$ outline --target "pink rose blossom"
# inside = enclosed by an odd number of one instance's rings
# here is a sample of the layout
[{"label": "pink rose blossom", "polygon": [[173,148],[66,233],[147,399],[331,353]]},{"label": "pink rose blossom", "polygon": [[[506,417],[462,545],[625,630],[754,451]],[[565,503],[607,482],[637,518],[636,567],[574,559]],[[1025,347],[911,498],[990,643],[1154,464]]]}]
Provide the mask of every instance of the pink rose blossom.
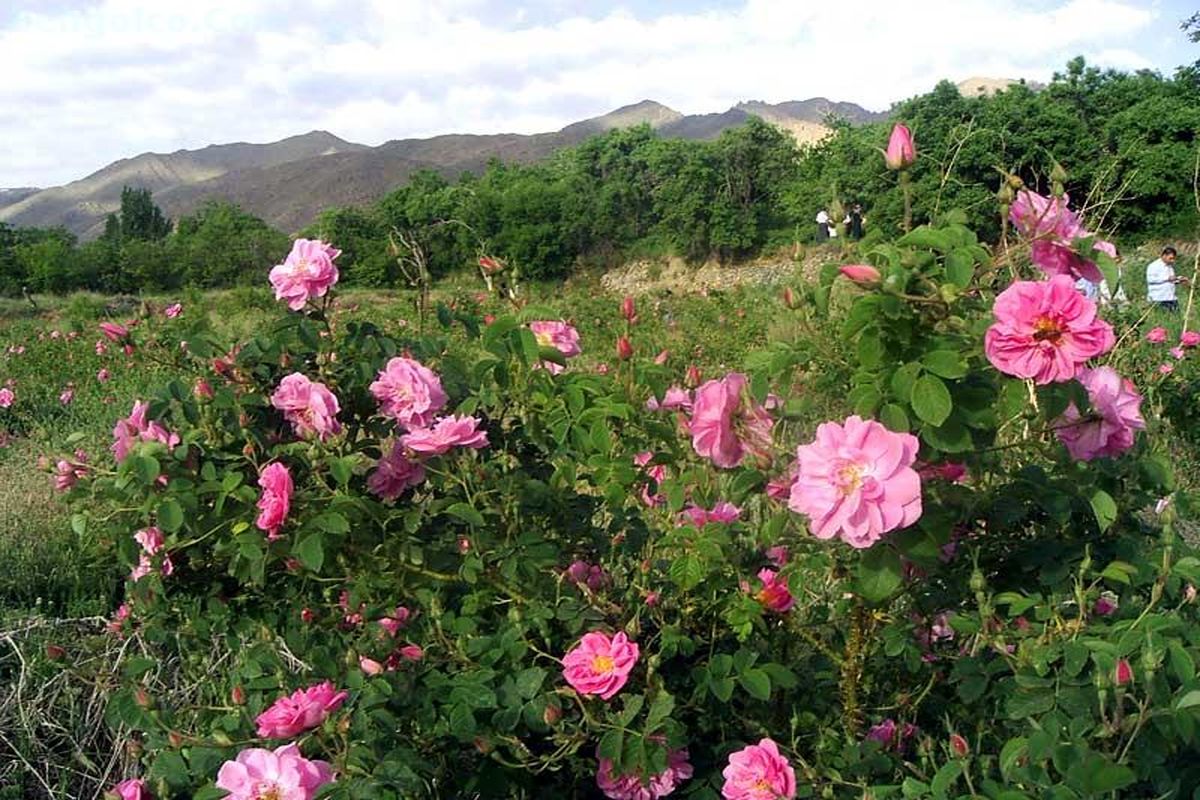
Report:
[{"label": "pink rose blossom", "polygon": [[420,646],[413,644],[408,644],[398,649],[397,654],[403,660],[411,662],[416,662],[422,660],[424,656],[424,651]]},{"label": "pink rose blossom", "polygon": [[297,371],[284,377],[271,397],[271,404],[283,413],[286,420],[291,423],[297,435],[306,438],[314,433],[321,442],[340,432],[341,426],[336,417],[340,410],[337,398],[324,384],[312,381]]},{"label": "pink rose blossom", "polygon": [[[581,351],[579,334],[573,326],[563,321],[536,321],[529,324],[529,328],[540,346],[556,348],[566,359],[579,355]],[[553,374],[560,374],[565,368],[561,365],[548,361],[541,361],[540,366]]]},{"label": "pink rose blossom", "polygon": [[1195,347],[1200,344],[1200,332],[1192,331],[1182,331],[1180,339],[1180,344],[1184,347]]},{"label": "pink rose blossom", "polygon": [[745,374],[733,372],[718,380],[710,380],[697,389],[689,425],[694,449],[699,455],[711,459],[716,466],[726,468],[737,467],[748,454],[762,460],[769,459],[774,422],[764,409],[750,398]]},{"label": "pink rose blossom", "polygon": [[825,422],[818,427],[814,441],[797,449],[798,475],[792,486],[788,504],[792,510],[809,516],[811,533],[823,540],[838,536],[853,547],[869,548],[887,532],[913,524],[922,514],[921,479],[913,467],[919,445],[915,436],[892,432],[877,422],[863,420],[856,415],[847,418],[844,424]]},{"label": "pink rose blossom", "polygon": [[140,555],[138,564],[132,569],[129,578],[130,581],[135,583],[153,572],[153,566],[149,556],[143,552]]},{"label": "pink rose blossom", "polygon": [[397,421],[403,428],[410,429],[428,426],[446,404],[448,398],[442,388],[439,377],[432,371],[412,358],[396,357],[389,360],[386,366],[370,386],[370,391],[379,403],[380,413]]},{"label": "pink rose blossom", "polygon": [[668,751],[667,768],[662,772],[647,779],[635,773],[612,775],[612,761],[599,757],[596,778],[597,785],[606,798],[613,800],[654,800],[671,795],[681,784],[692,777],[693,769],[688,760],[688,752],[686,748]]},{"label": "pink rose blossom", "polygon": [[115,459],[119,464],[126,458],[131,448],[138,442],[160,442],[170,448],[177,447],[181,440],[178,435],[169,431],[156,421],[147,420],[149,404],[142,401],[136,401],[128,417],[117,422],[113,430],[114,441],[111,447]]},{"label": "pink rose blossom", "polygon": [[175,303],[165,308],[164,313],[166,317],[172,319],[176,318],[181,315],[183,308],[180,303]]},{"label": "pink rose blossom", "polygon": [[625,633],[621,632],[612,637],[600,632],[590,632],[582,637],[580,643],[563,657],[563,674],[569,685],[578,692],[585,695],[598,695],[605,700],[611,699],[627,682],[629,675],[639,658],[638,644],[629,641]]},{"label": "pink rose blossom", "polygon": [[487,433],[479,428],[482,421],[474,417],[452,415],[442,418],[429,427],[419,428],[411,431],[400,438],[400,443],[409,450],[422,455],[442,455],[455,447],[482,448],[488,445]]},{"label": "pink rose blossom", "polygon": [[1167,375],[1171,374],[1174,370],[1174,365],[1168,363],[1164,363],[1159,366],[1158,370],[1160,374]]},{"label": "pink rose blossom", "polygon": [[767,549],[765,554],[768,560],[779,570],[789,562],[789,548],[785,545],[777,545]]},{"label": "pink rose blossom", "polygon": [[410,460],[402,444],[398,441],[393,443],[391,451],[378,461],[375,469],[368,478],[367,484],[370,491],[386,501],[394,501],[409,488],[417,485],[424,481],[426,475],[424,466],[418,461]]},{"label": "pink rose blossom", "polygon": [[1015,282],[998,296],[993,307],[993,313],[997,321],[987,330],[984,349],[989,360],[1000,372],[1022,378],[1033,378],[1038,385],[1073,379],[1085,362],[1108,351],[1116,341],[1111,326],[1098,318],[1095,304],[1076,291],[1072,279],[1064,275],[1057,275],[1044,282]]},{"label": "pink rose blossom", "polygon": [[110,371],[106,368],[101,368],[97,373],[96,377],[98,382],[105,383],[110,380],[111,376]]},{"label": "pink rose blossom", "polygon": [[64,405],[68,405],[74,400],[74,392],[73,388],[68,387],[61,392],[59,399],[60,404]]},{"label": "pink rose blossom", "polygon": [[139,530],[134,534],[134,538],[138,543],[146,555],[152,556],[156,554],[163,548],[165,540],[162,531],[156,526],[152,526],[147,528]]},{"label": "pink rose blossom", "polygon": [[839,272],[845,277],[854,282],[865,286],[875,284],[880,282],[882,277],[878,269],[873,266],[864,264],[856,265],[845,265],[839,268]]},{"label": "pink rose blossom", "polygon": [[691,411],[693,404],[692,393],[680,386],[671,386],[666,392],[661,402],[653,396],[646,402],[646,408],[651,411],[668,410],[676,410]]},{"label": "pink rose blossom", "polygon": [[332,769],[327,762],[303,758],[296,743],[290,743],[274,750],[251,748],[242,750],[233,761],[226,761],[218,772],[216,786],[229,792],[225,800],[312,800],[321,787],[334,781]]},{"label": "pink rose blossom", "polygon": [[362,672],[369,676],[378,676],[384,672],[384,666],[379,662],[364,656],[360,658],[359,664]]},{"label": "pink rose blossom", "polygon": [[794,599],[789,589],[786,577],[781,576],[773,570],[764,568],[756,575],[762,584],[762,588],[755,594],[755,598],[767,609],[776,613],[785,613],[793,607]]},{"label": "pink rose blossom", "polygon": [[1109,591],[1105,591],[1098,597],[1093,606],[1093,613],[1099,616],[1106,617],[1115,613],[1119,608],[1119,600],[1116,594]]},{"label": "pink rose blossom", "polygon": [[884,155],[887,168],[894,171],[904,169],[914,164],[916,156],[916,148],[911,131],[905,124],[897,123],[893,128]]},{"label": "pink rose blossom", "polygon": [[635,455],[633,460],[636,465],[643,468],[643,472],[648,480],[642,488],[641,497],[644,504],[649,507],[655,507],[665,502],[665,497],[658,491],[652,494],[650,490],[651,480],[657,488],[661,488],[662,483],[666,478],[666,466],[662,464],[650,465],[654,457],[654,453],[650,451],[644,451]]},{"label": "pink rose blossom", "polygon": [[[1083,226],[1075,213],[1068,209],[1069,198],[1066,194],[1060,199],[1041,195],[1023,188],[1018,193],[1010,212],[1010,217],[1016,228],[1022,235],[1032,240],[1031,255],[1033,262],[1049,276],[1066,275],[1072,279],[1083,278],[1098,285],[1105,278],[1095,262],[1086,257],[1089,253],[1079,253],[1074,242],[1093,236]],[[1094,240],[1093,248],[1116,258],[1116,248],[1107,240]]]},{"label": "pink rose blossom", "polygon": [[67,491],[88,474],[89,470],[84,459],[74,462],[61,458],[56,464],[56,473],[54,479],[54,488],[59,491]]},{"label": "pink rose blossom", "polygon": [[1182,347],[1177,346],[1170,349],[1169,352],[1172,356],[1178,360],[1180,360],[1184,358],[1186,354]]},{"label": "pink rose blossom", "polygon": [[585,585],[593,591],[599,591],[611,582],[611,578],[599,564],[590,564],[581,560],[576,560],[566,569],[566,574],[569,579],[578,585]]},{"label": "pink rose blossom", "polygon": [[143,779],[127,779],[115,785],[109,792],[119,800],[153,800],[152,796]]},{"label": "pink rose blossom", "polygon": [[116,323],[106,322],[100,322],[99,327],[104,336],[111,341],[118,342],[128,337],[129,331],[127,327]]},{"label": "pink rose blossom", "polygon": [[287,467],[280,462],[273,462],[264,468],[258,480],[258,484],[263,490],[256,505],[260,512],[255,523],[258,528],[266,532],[268,540],[275,540],[281,537],[279,533],[289,513],[291,499],[294,489],[293,480]]},{"label": "pink rose blossom", "polygon": [[787,759],[780,753],[775,742],[768,738],[763,738],[756,744],[750,745],[730,755],[722,774],[725,780],[722,789],[723,800],[789,800],[796,795],[796,784],[794,771]]},{"label": "pink rose blossom", "polygon": [[303,239],[297,239],[284,263],[273,267],[269,274],[269,281],[274,289],[277,300],[285,300],[292,311],[300,311],[310,299],[324,297],[329,288],[337,283],[339,274],[333,262],[342,252],[322,241]]},{"label": "pink rose blossom", "polygon": [[727,524],[737,521],[741,514],[741,509],[726,501],[719,501],[709,511],[695,505],[691,505],[679,513],[679,524],[691,524],[700,529],[711,522]]},{"label": "pink rose blossom", "polygon": [[198,378],[194,385],[193,392],[194,397],[199,400],[208,400],[213,398],[215,394],[211,384],[204,378]]},{"label": "pink rose blossom", "polygon": [[15,393],[10,389],[6,387],[0,389],[0,408],[7,408],[11,407],[15,400]]},{"label": "pink rose blossom", "polygon": [[378,620],[378,623],[393,639],[398,633],[409,621],[411,613],[408,608],[401,606],[397,606],[390,616],[384,617]]},{"label": "pink rose blossom", "polygon": [[1163,327],[1159,326],[1151,329],[1146,336],[1146,341],[1148,342],[1157,344],[1166,342],[1167,338],[1167,330]]},{"label": "pink rose blossom", "polygon": [[892,719],[888,718],[870,728],[864,740],[877,742],[885,749],[899,752],[904,750],[908,741],[917,734],[918,729],[910,723],[900,725]]},{"label": "pink rose blossom", "polygon": [[1142,397],[1130,381],[1123,378],[1111,367],[1104,366],[1082,370],[1078,380],[1087,390],[1092,412],[1085,418],[1072,403],[1055,423],[1055,433],[1074,459],[1086,461],[1101,457],[1115,457],[1133,446],[1136,431],[1144,429],[1145,424],[1140,411]]},{"label": "pink rose blossom", "polygon": [[273,705],[256,718],[257,736],[265,738],[291,738],[324,722],[327,717],[341,706],[349,695],[346,691],[337,692],[331,682],[327,681],[304,689],[299,689],[290,695],[278,698]]}]

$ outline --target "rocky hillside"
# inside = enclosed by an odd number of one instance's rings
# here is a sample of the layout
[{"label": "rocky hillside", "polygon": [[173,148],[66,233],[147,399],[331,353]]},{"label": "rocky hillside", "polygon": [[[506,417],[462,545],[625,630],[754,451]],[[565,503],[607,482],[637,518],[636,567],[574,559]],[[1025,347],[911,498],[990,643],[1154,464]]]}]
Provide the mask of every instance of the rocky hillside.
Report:
[{"label": "rocky hillside", "polygon": [[0,190],[0,223],[39,227],[64,225],[85,239],[100,235],[106,215],[118,208],[121,189],[126,185],[152,189],[157,201],[172,218],[192,212],[208,199],[227,198],[285,231],[293,232],[311,221],[321,208],[371,202],[402,183],[415,171],[428,167],[453,178],[465,171],[480,171],[492,158],[526,163],[546,158],[556,150],[608,130],[647,123],[668,138],[709,139],[755,115],[793,134],[799,143],[815,142],[829,131],[823,123],[830,114],[861,124],[882,117],[853,104],[817,98],[774,104],[745,101],[720,114],[684,115],[650,99],[543,134],[451,134],[422,139],[391,140],[375,148],[349,142],[321,130],[267,144],[228,144],[166,154],[148,153],[113,163],[90,176],[63,186],[40,190]]}]

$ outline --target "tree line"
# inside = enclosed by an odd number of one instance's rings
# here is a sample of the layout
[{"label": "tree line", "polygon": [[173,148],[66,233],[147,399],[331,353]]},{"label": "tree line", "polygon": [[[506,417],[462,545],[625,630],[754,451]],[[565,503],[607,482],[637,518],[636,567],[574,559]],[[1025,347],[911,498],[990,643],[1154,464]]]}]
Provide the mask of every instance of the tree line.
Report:
[{"label": "tree line", "polygon": [[[891,122],[855,126],[832,118],[833,134],[817,143],[799,147],[789,135],[756,118],[709,141],[663,139],[646,125],[599,134],[540,163],[525,165],[492,161],[481,174],[465,174],[454,180],[426,170],[370,206],[330,208],[301,233],[334,241],[344,252],[338,263],[346,283],[391,287],[400,281],[394,231],[420,247],[435,278],[472,265],[482,253],[503,259],[534,280],[560,278],[581,265],[607,267],[634,257],[676,255],[691,261],[732,261],[814,238],[816,211],[859,202],[867,212],[869,237],[897,231],[902,217],[902,196],[879,155]],[[1123,240],[1194,234],[1198,222],[1193,190],[1200,125],[1200,71],[1195,64],[1166,77],[1152,71],[1126,72],[1097,69],[1076,58],[1043,89],[1017,84],[993,95],[964,98],[949,81],[895,106],[890,116],[912,127],[921,153],[912,175],[916,190],[915,221],[934,219],[942,208],[966,208],[976,229],[995,238],[1000,227],[994,196],[1003,170],[1013,171],[1034,187],[1045,189],[1051,166],[1058,162],[1068,173],[1067,189],[1094,226]],[[286,253],[289,237],[229,202],[213,201],[171,224],[154,205],[148,190],[129,188],[100,239],[82,244],[64,229],[16,229],[0,225],[0,292],[128,291],[225,286],[255,280]]]}]

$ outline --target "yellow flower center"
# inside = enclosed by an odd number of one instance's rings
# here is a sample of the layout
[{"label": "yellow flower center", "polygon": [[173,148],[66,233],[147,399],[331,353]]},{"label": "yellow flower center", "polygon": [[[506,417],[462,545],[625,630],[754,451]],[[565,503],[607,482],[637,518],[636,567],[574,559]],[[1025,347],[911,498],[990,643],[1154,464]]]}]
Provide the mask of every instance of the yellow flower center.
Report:
[{"label": "yellow flower center", "polygon": [[862,468],[859,464],[848,463],[837,470],[836,474],[839,486],[839,489],[843,496],[847,496],[858,490],[863,481],[862,472]]},{"label": "yellow flower center", "polygon": [[553,339],[550,333],[544,332],[535,333],[535,338],[539,345],[545,347],[549,347],[553,346]]},{"label": "yellow flower center", "polygon": [[610,656],[604,655],[599,655],[593,658],[592,665],[593,671],[599,674],[603,674],[611,672],[614,667],[614,661]]},{"label": "yellow flower center", "polygon": [[771,787],[767,780],[760,778],[753,784],[753,789],[760,792],[770,791]]},{"label": "yellow flower center", "polygon": [[1034,325],[1034,332],[1033,337],[1035,341],[1047,341],[1056,346],[1060,343],[1063,332],[1060,322],[1044,316],[1038,319]]},{"label": "yellow flower center", "polygon": [[282,800],[283,795],[277,784],[273,783],[269,785],[257,787],[254,796],[255,800]]}]

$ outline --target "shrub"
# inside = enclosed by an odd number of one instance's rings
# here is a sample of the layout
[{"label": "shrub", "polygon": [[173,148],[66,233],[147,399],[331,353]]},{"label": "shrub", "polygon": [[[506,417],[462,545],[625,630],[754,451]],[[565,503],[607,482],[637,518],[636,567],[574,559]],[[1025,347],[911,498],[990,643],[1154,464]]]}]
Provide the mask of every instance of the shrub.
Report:
[{"label": "shrub", "polygon": [[[439,309],[439,328],[422,335],[344,320],[330,293],[233,346],[204,331],[188,332],[185,352],[153,321],[131,334],[157,358],[178,358],[178,373],[119,426],[116,465],[95,468],[74,490],[80,528],[103,531],[132,572],[114,633],[140,642],[109,705],[108,721],[135,731],[155,796],[219,797],[241,764],[302,756],[252,751],[295,744],[304,758],[329,762],[334,778],[323,797],[578,796],[596,786],[610,797],[862,797],[1093,797],[1117,791],[1169,797],[1195,788],[1195,596],[1200,564],[1177,540],[1170,468],[1136,429],[1136,403],[1120,417],[1078,380],[1089,356],[1113,346],[1089,302],[1033,278],[1029,263],[995,261],[955,212],[892,243],[871,244],[856,269],[826,268],[814,289],[779,313],[824,317],[824,336],[844,341],[848,371],[812,359],[829,345],[798,337],[774,342],[741,372],[685,379],[654,362],[632,307],[621,310],[632,345],[603,375],[571,366],[577,340],[545,310],[518,308],[485,324],[463,309]],[[1111,273],[1113,262],[1080,227],[1036,231],[1079,263]],[[843,413],[812,431],[802,387],[842,377]],[[1061,441],[1065,428],[1097,437],[1115,457],[1074,462]],[[166,665],[191,692],[179,700],[148,677]],[[328,776],[317,764],[300,793],[311,797]]]}]

